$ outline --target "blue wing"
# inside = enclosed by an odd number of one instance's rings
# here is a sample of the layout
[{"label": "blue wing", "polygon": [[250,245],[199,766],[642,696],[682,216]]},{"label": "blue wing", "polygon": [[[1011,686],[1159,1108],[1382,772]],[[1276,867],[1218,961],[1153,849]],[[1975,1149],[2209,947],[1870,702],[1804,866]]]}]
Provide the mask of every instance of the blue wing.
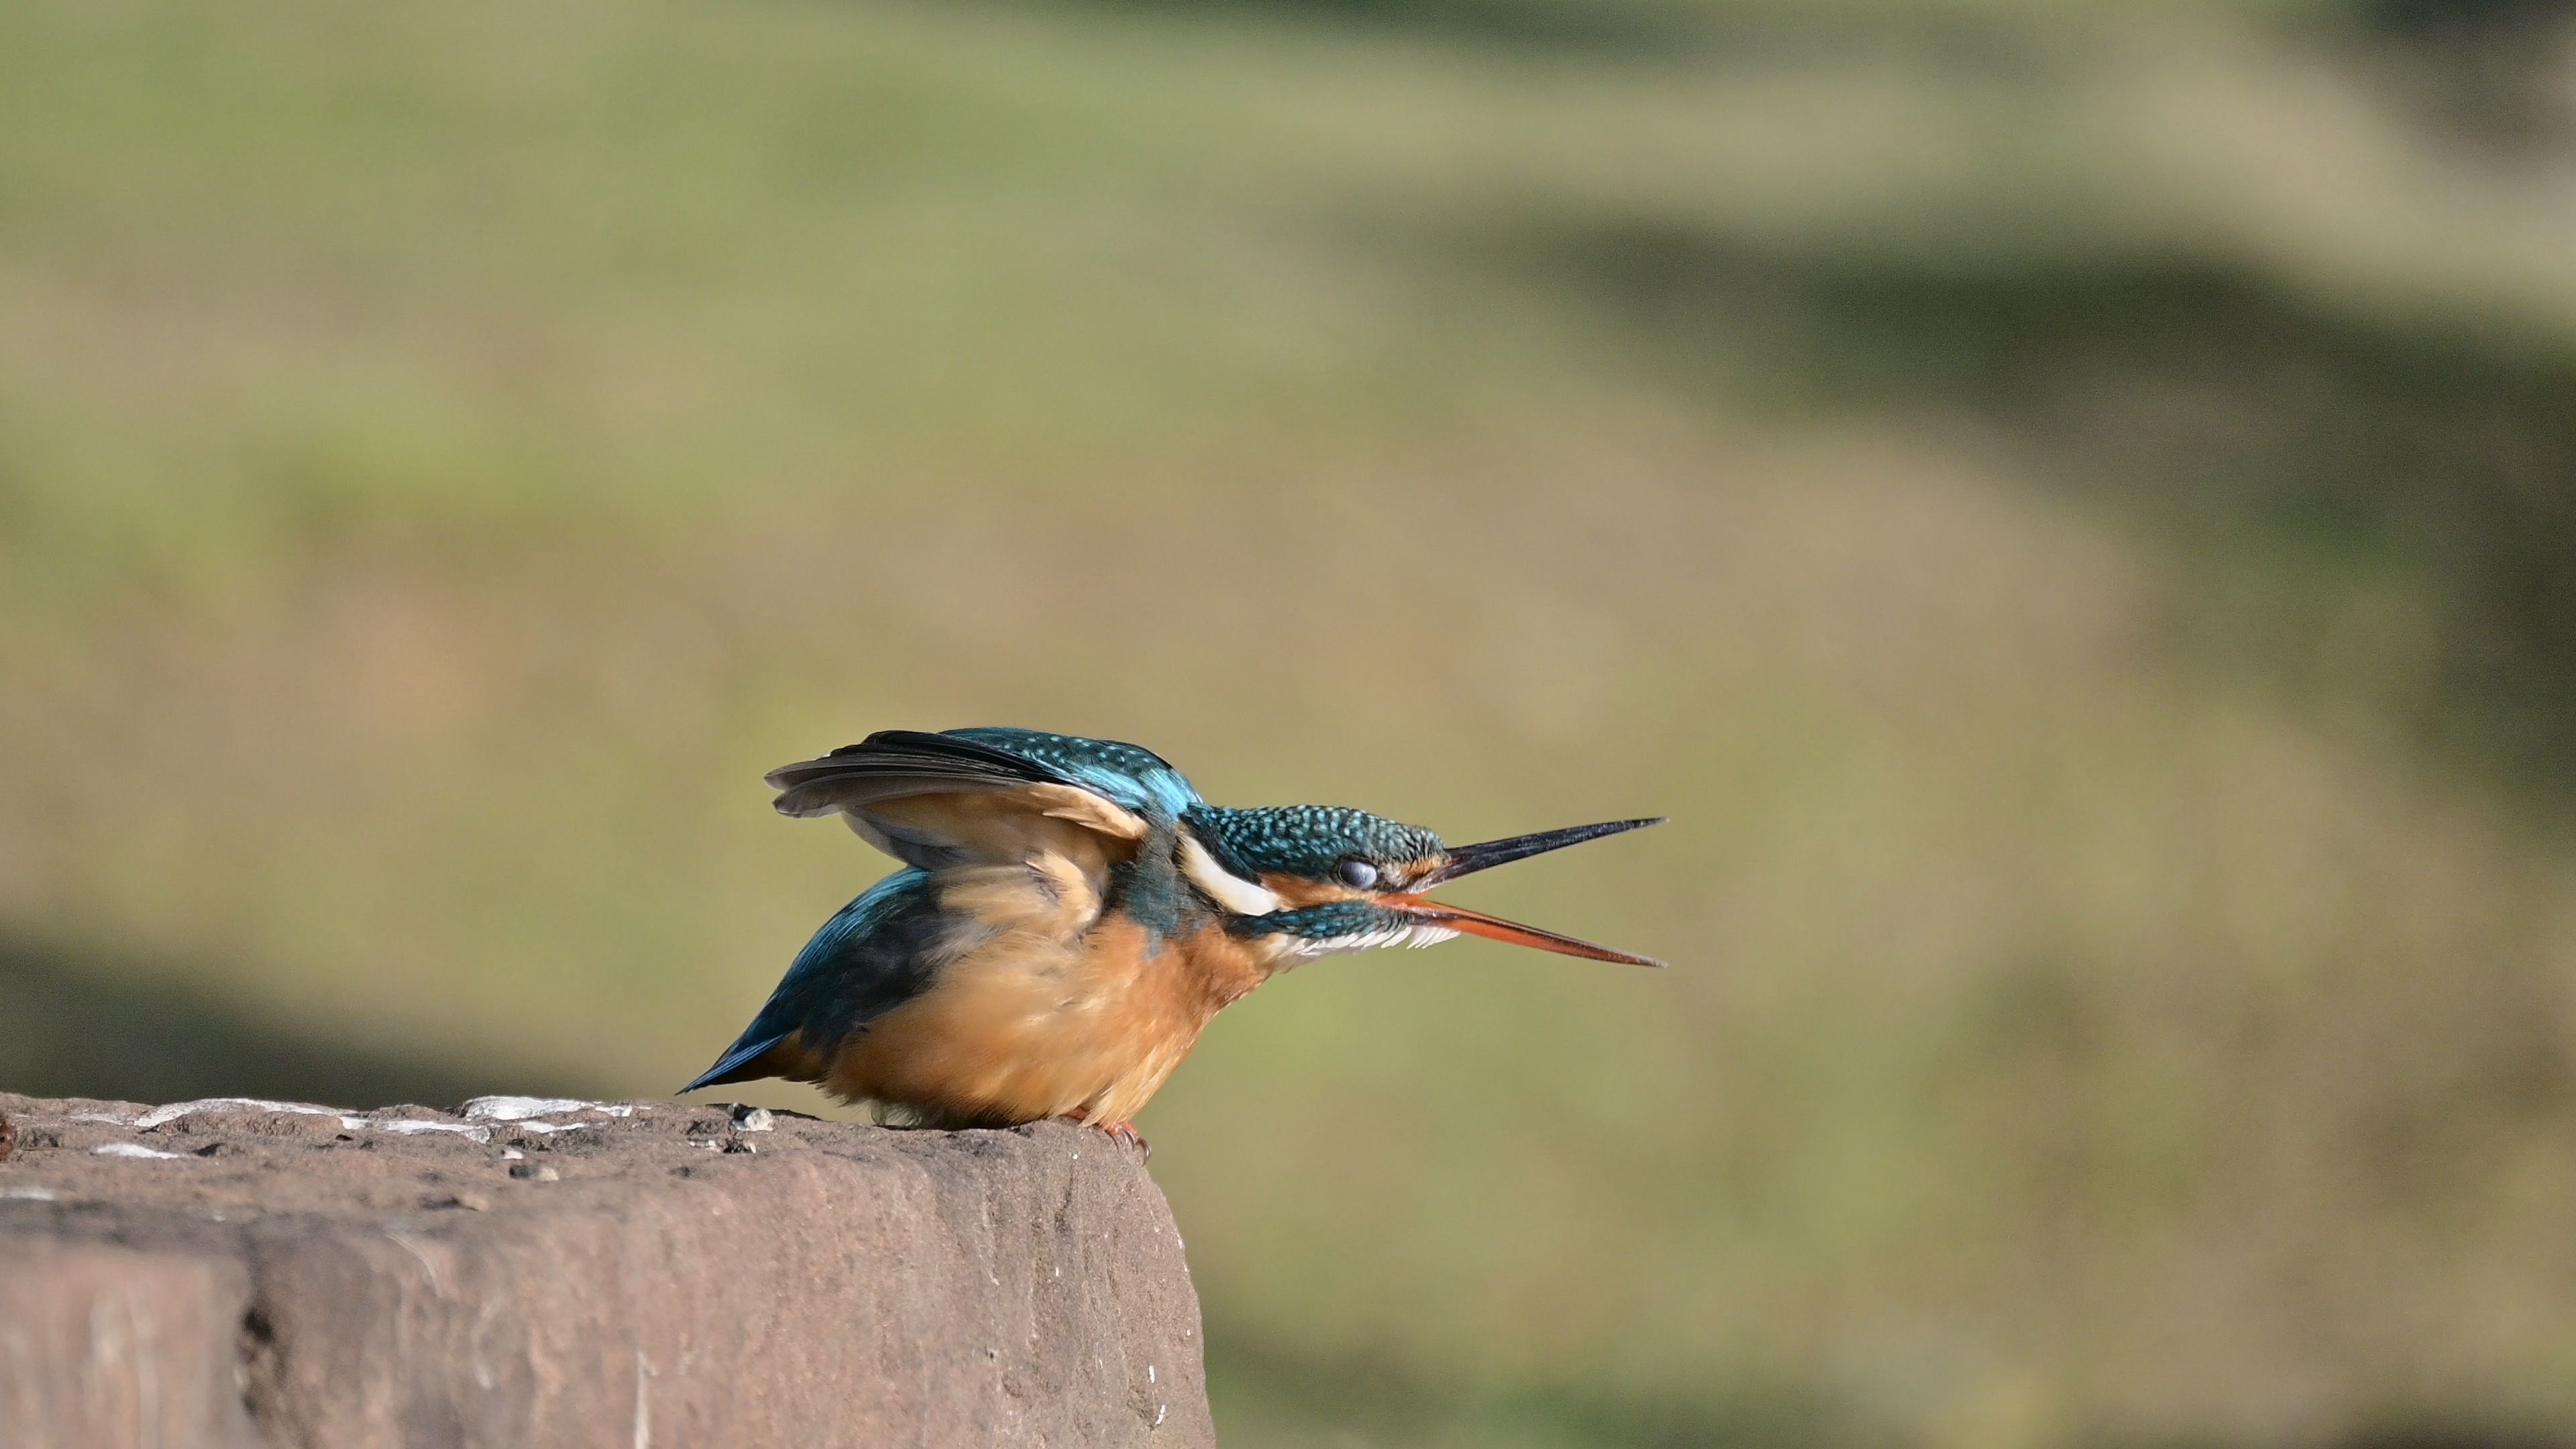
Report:
[{"label": "blue wing", "polygon": [[1181,772],[1148,749],[1124,742],[1055,734],[1009,727],[972,727],[945,731],[935,738],[969,741],[1052,772],[1056,779],[1095,791],[1127,809],[1175,818],[1202,800]]},{"label": "blue wing", "polygon": [[1027,859],[1045,840],[1062,840],[1061,821],[1094,833],[1113,856],[1151,831],[1202,802],[1187,780],[1161,758],[1135,745],[1015,729],[976,728],[944,732],[882,731],[826,756],[782,767],[769,775],[780,812],[803,817],[840,812],[863,838],[914,866],[935,870],[973,860],[1000,861]]},{"label": "blue wing", "polygon": [[936,894],[927,872],[910,868],[885,878],[835,913],[801,950],[756,1018],[714,1064],[680,1091],[778,1074],[760,1060],[793,1034],[808,1042],[836,1041],[926,989],[930,983],[932,947],[944,924],[936,908]]}]

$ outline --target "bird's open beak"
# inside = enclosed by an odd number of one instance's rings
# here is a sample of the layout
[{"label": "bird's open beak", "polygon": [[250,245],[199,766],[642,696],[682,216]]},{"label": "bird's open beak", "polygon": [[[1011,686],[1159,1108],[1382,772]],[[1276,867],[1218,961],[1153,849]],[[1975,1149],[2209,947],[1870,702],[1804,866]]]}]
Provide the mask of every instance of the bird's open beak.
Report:
[{"label": "bird's open beak", "polygon": [[1383,903],[1424,922],[1487,938],[1583,958],[1661,968],[1667,963],[1429,899],[1417,892],[1462,876],[1582,842],[1665,822],[1659,817],[1585,825],[1472,844],[1450,849],[1447,862],[1415,883],[1415,893],[1393,893],[1381,898]]}]

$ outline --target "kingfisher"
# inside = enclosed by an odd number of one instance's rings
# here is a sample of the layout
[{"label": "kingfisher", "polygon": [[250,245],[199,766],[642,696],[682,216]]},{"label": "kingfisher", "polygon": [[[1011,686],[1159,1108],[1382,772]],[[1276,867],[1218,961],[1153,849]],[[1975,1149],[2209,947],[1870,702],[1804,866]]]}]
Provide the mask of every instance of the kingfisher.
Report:
[{"label": "kingfisher", "polygon": [[832,915],[802,949],[751,1024],[685,1091],[769,1077],[813,1083],[889,1125],[963,1129],[1067,1118],[1141,1146],[1132,1121],[1186,1055],[1215,1014],[1278,973],[1318,957],[1381,947],[1427,946],[1465,934],[1597,960],[1660,967],[1662,962],[1427,898],[1428,889],[1479,870],[1662,821],[1616,820],[1452,847],[1431,831],[1356,809],[1311,805],[1237,809],[1210,805],[1172,765],[1138,745],[1003,726],[928,732],[892,730],[768,774],[778,811],[795,818],[839,814],[861,838],[905,864]]}]

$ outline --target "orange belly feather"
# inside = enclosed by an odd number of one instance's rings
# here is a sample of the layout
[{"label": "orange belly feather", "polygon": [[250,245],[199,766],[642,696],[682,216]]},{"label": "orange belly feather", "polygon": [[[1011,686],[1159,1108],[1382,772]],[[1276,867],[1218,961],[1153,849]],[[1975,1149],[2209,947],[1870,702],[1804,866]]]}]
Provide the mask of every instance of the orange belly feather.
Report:
[{"label": "orange belly feather", "polygon": [[[872,1022],[837,1053],[823,1083],[846,1100],[870,1100],[883,1120],[933,1126],[1008,1125],[1067,1115],[1100,1124],[1130,1121],[1181,1062],[1215,1013],[1259,984],[1267,973],[1260,958],[1217,926],[1157,942],[1133,923],[1096,916],[1057,879],[1051,891],[1023,897],[1017,883],[997,878],[987,899],[952,888],[942,902],[976,924],[969,943],[944,965],[930,989]],[[1098,923],[1063,932],[1075,912]]]}]

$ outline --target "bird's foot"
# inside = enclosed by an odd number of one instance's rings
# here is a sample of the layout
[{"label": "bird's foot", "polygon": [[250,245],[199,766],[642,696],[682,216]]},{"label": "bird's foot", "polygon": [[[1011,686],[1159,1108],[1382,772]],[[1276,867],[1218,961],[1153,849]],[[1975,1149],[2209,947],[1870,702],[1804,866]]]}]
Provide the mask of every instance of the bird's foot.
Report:
[{"label": "bird's foot", "polygon": [[1078,1125],[1092,1127],[1124,1145],[1133,1147],[1139,1151],[1143,1160],[1150,1161],[1152,1150],[1150,1143],[1138,1132],[1131,1120],[1108,1123],[1098,1122],[1081,1116],[1068,1114],[1058,1119]]}]

